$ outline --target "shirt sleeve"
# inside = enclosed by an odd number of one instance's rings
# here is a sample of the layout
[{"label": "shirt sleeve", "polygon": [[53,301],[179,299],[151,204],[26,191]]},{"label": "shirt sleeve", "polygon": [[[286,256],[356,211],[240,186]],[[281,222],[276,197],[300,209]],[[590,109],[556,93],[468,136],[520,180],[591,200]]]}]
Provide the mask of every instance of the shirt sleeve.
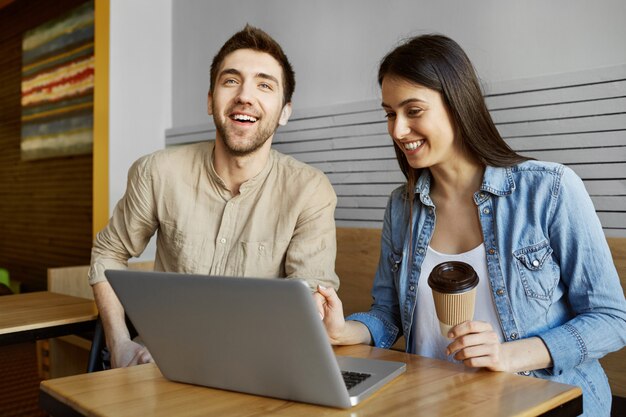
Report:
[{"label": "shirt sleeve", "polygon": [[336,244],[336,232],[334,216],[337,198],[333,188],[325,175],[320,173],[308,184],[306,191],[309,195],[307,204],[300,213],[287,250],[285,262],[285,271],[288,278],[295,278],[304,279],[312,290],[316,289],[318,285],[339,289],[339,279],[335,272]]},{"label": "shirt sleeve", "polygon": [[539,335],[546,345],[552,357],[554,374],[558,375],[588,360],[597,359],[612,351],[622,348],[626,343],[626,302],[605,236],[591,200],[580,178],[570,168],[565,168],[558,187],[558,192],[553,195],[553,214],[550,226],[550,244],[560,262],[561,277],[568,290],[568,302],[574,314],[572,319]]},{"label": "shirt sleeve", "polygon": [[[404,188],[395,190],[390,198],[385,211],[381,242],[381,251],[378,266],[373,285],[372,292],[373,303],[369,312],[353,314],[345,319],[358,321],[364,324],[370,332],[374,346],[385,348],[391,347],[402,333],[399,299],[394,274],[402,273],[400,266],[402,261],[401,252],[393,247],[394,235],[397,241],[403,242],[404,232],[408,220],[407,215],[404,211],[405,205],[402,195]],[[404,206],[394,208],[394,202]],[[403,230],[393,230],[394,224]],[[399,213],[405,213],[404,217]]]},{"label": "shirt sleeve", "polygon": [[95,239],[91,254],[91,263],[88,275],[89,283],[93,285],[106,280],[103,272],[107,269],[126,269],[129,258],[138,256],[142,253],[158,226],[150,170],[151,156],[146,156],[135,162],[129,171],[126,192],[114,209],[113,214],[106,227],[98,233]]}]

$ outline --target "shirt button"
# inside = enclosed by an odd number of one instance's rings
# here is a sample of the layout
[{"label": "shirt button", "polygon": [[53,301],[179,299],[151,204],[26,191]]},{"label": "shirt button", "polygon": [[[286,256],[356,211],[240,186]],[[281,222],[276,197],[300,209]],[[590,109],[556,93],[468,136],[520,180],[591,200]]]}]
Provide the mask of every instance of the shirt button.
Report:
[{"label": "shirt button", "polygon": [[496,293],[497,295],[502,296],[504,293],[504,289],[500,288],[496,291]]},{"label": "shirt button", "polygon": [[423,248],[419,248],[418,251],[419,254],[424,254],[424,252],[425,252]]},{"label": "shirt button", "polygon": [[220,241],[220,243],[225,244],[226,243],[226,239],[225,238],[221,238]]},{"label": "shirt button", "polygon": [[524,371],[520,373],[525,376],[529,376],[531,374],[530,371]]},{"label": "shirt button", "polygon": [[264,251],[265,248],[264,245],[259,245],[259,251]]},{"label": "shirt button", "polygon": [[479,196],[482,200],[485,196],[485,194],[483,193],[479,193]]},{"label": "shirt button", "polygon": [[483,211],[484,214],[489,214],[490,212],[489,208],[485,208]]},{"label": "shirt button", "polygon": [[510,337],[512,340],[516,340],[518,338],[518,334],[516,332],[512,332],[514,333],[511,333]]},{"label": "shirt button", "polygon": [[412,285],[409,287],[410,291],[414,291],[415,289],[416,288]]},{"label": "shirt button", "polygon": [[491,250],[490,248],[488,252],[491,256],[492,255],[496,253],[495,249],[491,248]]},{"label": "shirt button", "polygon": [[433,210],[432,208],[429,208],[428,212],[430,212],[428,213],[432,215],[434,211]]},{"label": "shirt button", "polygon": [[533,260],[532,264],[534,267],[538,267],[540,263],[539,262],[539,261],[535,259],[536,260]]}]

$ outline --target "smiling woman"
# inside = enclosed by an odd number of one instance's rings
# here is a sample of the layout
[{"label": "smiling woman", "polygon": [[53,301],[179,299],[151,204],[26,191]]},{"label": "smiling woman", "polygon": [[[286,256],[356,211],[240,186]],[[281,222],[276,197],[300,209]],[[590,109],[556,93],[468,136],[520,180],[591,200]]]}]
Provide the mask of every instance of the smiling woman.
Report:
[{"label": "smiling woman", "polygon": [[[556,163],[533,161],[514,152],[500,136],[487,109],[472,64],[457,43],[441,35],[421,35],[410,40],[390,52],[381,62],[378,80],[382,89],[382,101],[397,160],[408,183],[393,191],[386,208],[381,241],[381,254],[372,292],[374,302],[369,311],[344,318],[337,295],[332,290],[318,289],[326,299],[324,324],[334,344],[371,343],[380,347],[389,347],[401,336],[405,336],[407,352],[463,363],[469,367],[520,373],[582,387],[586,415],[609,415],[611,399],[610,389],[598,358],[626,345],[626,302],[602,228],[582,181],[572,170]],[[425,285],[433,267],[450,260],[468,263],[479,275],[476,297],[477,310],[472,320],[453,325],[447,335],[441,335],[430,289]]]}]

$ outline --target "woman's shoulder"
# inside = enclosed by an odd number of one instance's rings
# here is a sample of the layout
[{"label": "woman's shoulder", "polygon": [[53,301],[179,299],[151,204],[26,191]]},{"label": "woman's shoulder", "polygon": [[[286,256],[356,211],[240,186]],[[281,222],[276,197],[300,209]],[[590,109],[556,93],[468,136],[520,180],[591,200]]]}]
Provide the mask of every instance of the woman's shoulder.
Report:
[{"label": "woman's shoulder", "polygon": [[528,160],[516,165],[511,167],[512,172],[517,173],[539,173],[544,172],[548,174],[562,174],[567,167],[559,163],[553,162],[533,160]]},{"label": "woman's shoulder", "polygon": [[522,175],[526,174],[531,175],[540,175],[544,174],[549,175],[553,175],[561,180],[561,179],[565,179],[577,181],[581,179],[580,178],[573,169],[560,163],[555,162],[532,160],[528,160],[512,167],[512,172],[521,174]]}]

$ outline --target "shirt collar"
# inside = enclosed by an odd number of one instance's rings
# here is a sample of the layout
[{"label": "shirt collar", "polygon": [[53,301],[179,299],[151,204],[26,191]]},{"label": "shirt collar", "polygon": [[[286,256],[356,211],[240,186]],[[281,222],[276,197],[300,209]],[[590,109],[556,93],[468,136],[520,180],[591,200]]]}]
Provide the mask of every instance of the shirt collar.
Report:
[{"label": "shirt collar", "polygon": [[[265,165],[259,173],[245,182],[240,186],[239,193],[241,196],[247,192],[256,188],[261,184],[262,184],[269,174],[273,165],[275,157],[273,148],[269,154]],[[235,197],[230,195],[230,192],[222,178],[216,173],[213,160],[214,146],[214,141],[210,141],[207,160],[207,170],[211,179],[218,187],[223,195],[227,195],[229,197]]]},{"label": "shirt collar", "polygon": [[511,167],[497,167],[487,166],[483,177],[483,181],[480,190],[488,192],[498,196],[503,196],[510,195],[516,188],[515,182],[513,178]]}]

